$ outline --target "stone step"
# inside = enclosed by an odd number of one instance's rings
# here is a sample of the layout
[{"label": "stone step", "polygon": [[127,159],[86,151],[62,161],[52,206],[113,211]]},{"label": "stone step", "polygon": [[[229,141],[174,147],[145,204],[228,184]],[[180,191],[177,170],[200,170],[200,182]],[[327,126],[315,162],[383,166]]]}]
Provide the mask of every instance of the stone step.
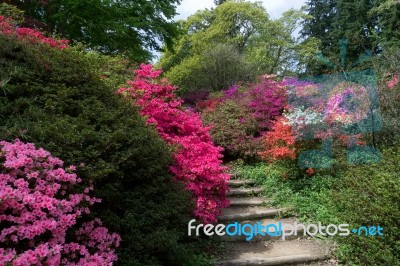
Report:
[{"label": "stone step", "polygon": [[272,217],[273,218],[277,216],[281,216],[286,211],[290,210],[290,208],[270,209],[265,208],[261,207],[229,207],[231,208],[224,209],[221,214],[218,218],[219,221],[234,221],[239,220],[237,221],[256,219],[264,218],[268,218]]},{"label": "stone step", "polygon": [[214,265],[219,266],[244,266],[242,265],[251,266],[267,266],[288,265],[297,265],[300,263],[308,263],[318,261],[323,261],[329,257],[323,255],[321,256],[317,255],[305,254],[300,255],[284,256],[273,258],[258,258],[236,259],[218,262]]},{"label": "stone step", "polygon": [[245,265],[249,266],[258,265],[285,265],[307,263],[318,261],[323,261],[329,258],[330,250],[330,245],[317,241],[313,241],[301,239],[302,240],[282,241],[254,242],[242,243],[232,243],[231,246],[227,245],[227,253],[224,257],[217,261],[215,265],[220,266],[226,266],[230,265],[237,266]]},{"label": "stone step", "polygon": [[240,179],[234,180],[232,179],[228,181],[229,186],[233,187],[248,186],[254,185],[256,183],[252,180],[238,180]]},{"label": "stone step", "polygon": [[264,197],[231,197],[227,199],[230,201],[230,206],[234,207],[235,206],[257,206],[270,203],[271,201],[272,200]]},{"label": "stone step", "polygon": [[230,175],[230,179],[232,180],[236,180],[240,179],[240,175],[234,172],[230,172],[232,173],[227,173]]},{"label": "stone step", "polygon": [[[268,231],[272,234],[276,232],[275,228],[279,229],[279,222],[281,222],[282,226],[281,230],[285,231],[286,233],[284,237],[285,240],[297,239],[305,237],[304,234],[304,229],[299,227],[295,234],[292,231],[290,225],[292,225],[296,222],[296,218],[286,218],[282,219],[270,219],[250,220],[242,221],[239,223],[242,229],[244,224],[250,224],[253,226],[260,222],[264,226],[272,224],[276,226],[269,226]],[[259,242],[269,240],[282,240],[283,238],[282,234],[278,235],[272,235],[265,233],[265,235],[258,234],[254,236],[250,239],[249,234],[245,234],[230,236],[229,235],[219,236],[224,241],[237,241],[241,242],[248,241]],[[253,228],[246,227],[243,229],[246,233],[250,233]],[[232,233],[234,229],[231,229]]]},{"label": "stone step", "polygon": [[256,187],[252,188],[234,188],[230,189],[230,190],[227,194],[227,196],[250,196],[255,194],[259,194],[263,192],[263,188],[259,187]]}]

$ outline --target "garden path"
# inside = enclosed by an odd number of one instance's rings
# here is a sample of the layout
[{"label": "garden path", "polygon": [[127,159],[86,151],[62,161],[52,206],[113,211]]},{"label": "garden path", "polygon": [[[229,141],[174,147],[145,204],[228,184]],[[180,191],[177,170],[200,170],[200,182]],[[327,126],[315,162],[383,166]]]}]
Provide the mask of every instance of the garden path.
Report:
[{"label": "garden path", "polygon": [[[286,236],[284,241],[281,236],[269,236],[268,234],[255,236],[250,241],[246,241],[247,236],[224,236],[223,239],[226,251],[216,262],[217,266],[240,265],[310,265],[331,266],[337,263],[331,258],[332,246],[325,241],[315,239],[304,234],[304,230],[299,230],[296,236]],[[271,200],[266,197],[262,196],[263,188],[255,186],[255,181],[240,179],[240,177],[233,176],[229,183],[230,189],[228,193],[228,197],[231,203],[230,207],[224,210],[219,218],[219,223],[226,224],[236,222],[241,225],[246,224],[256,225],[260,221],[262,225],[273,224],[278,225],[278,222],[282,222],[282,231],[289,233],[288,224],[293,224],[296,220],[292,209],[286,208],[273,208],[271,205]],[[272,233],[274,228],[270,227],[268,231]]]}]

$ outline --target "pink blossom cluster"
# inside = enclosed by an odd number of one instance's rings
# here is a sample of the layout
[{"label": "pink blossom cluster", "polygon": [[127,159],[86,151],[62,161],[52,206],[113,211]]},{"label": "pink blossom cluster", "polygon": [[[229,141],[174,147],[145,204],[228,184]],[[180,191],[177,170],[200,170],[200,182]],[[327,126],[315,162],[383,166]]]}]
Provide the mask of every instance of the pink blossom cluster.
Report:
[{"label": "pink blossom cluster", "polygon": [[115,249],[119,244],[121,237],[117,234],[110,234],[106,228],[102,227],[99,220],[82,223],[77,219],[91,212],[88,207],[101,200],[87,195],[93,189],[92,185],[80,194],[72,192],[74,185],[81,182],[74,172],[74,165],[64,169],[62,161],[43,149],[36,149],[34,145],[17,140],[13,143],[0,141],[0,265],[12,265],[16,266],[37,265],[110,265],[117,260]]},{"label": "pink blossom cluster", "polygon": [[326,112],[325,116],[327,117],[328,121],[341,121],[345,122],[350,123],[350,121],[345,121],[346,116],[349,114],[349,110],[348,110],[343,106],[345,101],[349,94],[353,93],[354,92],[350,89],[346,89],[343,93],[336,94],[331,97],[328,101],[326,105]]},{"label": "pink blossom cluster", "polygon": [[390,79],[387,83],[387,87],[390,89],[392,89],[394,87],[399,83],[399,79],[398,75],[394,75],[391,80]]},{"label": "pink blossom cluster", "polygon": [[338,122],[344,124],[350,125],[355,124],[367,117],[369,112],[371,103],[369,99],[369,96],[364,86],[357,86],[356,84],[346,83],[342,83],[335,87],[335,92],[339,88],[340,90],[329,98],[326,105],[325,116],[325,121],[329,124],[332,129],[336,126],[333,125]]},{"label": "pink blossom cluster", "polygon": [[251,88],[248,93],[251,100],[249,105],[258,124],[260,131],[267,131],[271,129],[275,119],[281,115],[284,108],[287,102],[286,89],[286,84],[282,81],[280,82],[272,79],[268,76],[266,76],[258,83]]},{"label": "pink blossom cluster", "polygon": [[14,36],[20,40],[23,40],[32,43],[37,43],[46,44],[50,46],[55,48],[64,49],[68,47],[69,41],[67,40],[59,40],[51,38],[45,36],[39,31],[33,29],[21,27],[17,27],[12,24],[12,20],[4,16],[0,16],[0,34],[11,36]]},{"label": "pink blossom cluster", "polygon": [[227,168],[222,166],[221,155],[222,148],[214,146],[214,145],[209,133],[210,128],[203,125],[199,115],[182,107],[182,100],[174,95],[175,87],[171,85],[165,80],[158,81],[157,79],[161,73],[161,70],[154,70],[151,65],[142,64],[140,69],[135,71],[136,75],[134,80],[127,83],[130,87],[118,89],[118,93],[133,97],[136,101],[136,105],[141,108],[141,114],[148,118],[147,123],[155,126],[159,134],[167,143],[179,147],[174,154],[174,164],[170,168],[177,180],[183,182],[188,190],[193,194],[196,200],[196,204],[195,215],[201,219],[204,223],[212,223],[216,221],[216,217],[220,214],[221,209],[228,206],[230,202],[226,199],[227,183],[229,176],[226,172]]}]

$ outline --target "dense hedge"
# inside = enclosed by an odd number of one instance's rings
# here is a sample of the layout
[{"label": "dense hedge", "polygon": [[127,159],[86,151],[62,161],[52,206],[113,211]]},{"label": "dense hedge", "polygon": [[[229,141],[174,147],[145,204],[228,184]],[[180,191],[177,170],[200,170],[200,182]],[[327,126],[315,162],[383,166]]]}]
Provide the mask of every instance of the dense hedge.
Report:
[{"label": "dense hedge", "polygon": [[104,201],[97,205],[96,213],[110,230],[120,233],[122,241],[119,251],[119,265],[182,265],[188,258],[189,246],[185,244],[186,226],[193,209],[188,196],[181,186],[173,182],[167,168],[172,160],[166,144],[159,139],[155,131],[147,126],[134,108],[113,92],[124,79],[124,67],[116,65],[117,60],[108,61],[103,57],[74,48],[60,49],[52,48],[45,44],[33,44],[15,39],[11,36],[0,35],[0,139],[11,140],[17,137],[24,141],[29,141],[50,151],[53,155],[61,158],[67,165],[74,164],[78,166],[77,173],[86,182],[94,178],[95,194]]}]

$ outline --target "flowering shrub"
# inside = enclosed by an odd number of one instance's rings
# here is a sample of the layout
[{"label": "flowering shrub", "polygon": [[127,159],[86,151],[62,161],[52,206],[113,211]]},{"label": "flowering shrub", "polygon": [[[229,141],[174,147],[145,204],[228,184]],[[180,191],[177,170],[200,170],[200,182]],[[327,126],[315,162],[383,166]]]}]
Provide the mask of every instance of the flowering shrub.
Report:
[{"label": "flowering shrub", "polygon": [[310,131],[316,131],[320,130],[324,122],[323,115],[311,108],[306,108],[303,106],[298,107],[294,107],[287,112],[284,113],[284,117],[286,117],[289,123],[293,130],[293,134],[295,135],[296,139],[308,139]]},{"label": "flowering shrub", "polygon": [[274,120],[281,115],[284,108],[286,104],[287,100],[285,88],[286,83],[276,81],[272,79],[268,76],[266,76],[258,83],[251,88],[248,93],[250,98],[249,105],[258,124],[259,130],[262,132],[271,129]]},{"label": "flowering shrub", "polygon": [[[266,150],[260,153],[265,160],[274,161],[280,159],[296,159],[296,150],[294,144],[297,140],[297,148],[312,148],[303,141],[314,140],[320,138],[324,140],[330,139],[334,137],[340,137],[345,144],[354,139],[353,137],[345,140],[343,135],[346,125],[353,123],[365,117],[368,104],[368,97],[364,88],[353,83],[343,82],[338,85],[327,94],[323,85],[305,81],[300,81],[294,78],[290,78],[283,81],[287,88],[288,103],[285,107],[285,111],[282,118],[274,124],[273,129],[265,135],[264,142]],[[311,146],[316,143],[310,142]],[[355,109],[358,111],[354,114]],[[309,174],[312,169],[307,172]]]},{"label": "flowering shrub", "polygon": [[240,86],[238,85],[234,85],[232,86],[226,90],[223,91],[223,96],[221,98],[222,101],[234,98],[236,96],[238,96]]},{"label": "flowering shrub", "polygon": [[194,109],[198,112],[209,112],[215,110],[219,103],[221,103],[220,99],[205,99],[207,100],[203,100],[197,101]]},{"label": "flowering shrub", "polygon": [[161,70],[154,70],[152,66],[142,64],[140,69],[135,71],[136,75],[135,80],[127,82],[129,88],[120,88],[118,92],[132,97],[136,99],[136,105],[141,108],[141,114],[148,117],[147,123],[155,126],[160,136],[168,143],[177,146],[178,148],[174,155],[174,164],[170,168],[177,180],[183,182],[196,199],[196,206],[195,215],[205,222],[216,222],[216,216],[220,214],[221,208],[227,207],[229,203],[226,198],[227,185],[226,182],[229,178],[229,175],[225,173],[226,168],[221,165],[221,154],[222,148],[216,147],[213,143],[209,133],[210,127],[203,126],[199,115],[182,107],[182,101],[174,95],[175,88],[164,80],[159,81],[155,80],[161,75]]},{"label": "flowering shrub", "polygon": [[[373,91],[368,92],[365,86],[353,82],[337,80],[331,78],[320,84],[315,84],[294,79],[286,80],[288,87],[288,103],[287,110],[284,115],[288,119],[288,124],[292,127],[295,138],[300,141],[298,147],[304,148],[305,151],[300,154],[298,163],[301,168],[308,168],[312,165],[313,168],[322,168],[331,167],[332,163],[332,147],[344,148],[341,143],[345,144],[347,151],[347,159],[353,163],[356,162],[376,160],[380,159],[379,151],[374,148],[368,147],[361,139],[361,133],[370,132],[374,132],[379,126],[379,115],[374,119],[372,114],[379,114],[378,105],[374,103],[374,99],[370,99],[370,92],[373,96]],[[317,150],[313,149],[318,142],[317,139],[322,139],[322,147]],[[342,141],[333,141],[338,139]],[[303,140],[309,140],[307,143]]]},{"label": "flowering shrub", "polygon": [[76,169],[73,165],[63,170],[63,162],[59,159],[51,156],[49,152],[42,149],[36,149],[33,144],[25,144],[17,140],[13,143],[0,141],[0,260],[0,265],[11,264],[16,266],[31,265],[109,265],[117,260],[114,248],[119,246],[120,236],[116,234],[110,234],[106,228],[102,227],[99,219],[84,223],[81,227],[77,227],[78,218],[90,213],[89,206],[101,200],[87,195],[93,187],[86,188],[82,194],[75,194],[70,192],[72,187],[82,181],[72,172]]},{"label": "flowering shrub", "polygon": [[225,100],[220,103],[213,109],[205,109],[202,114],[202,118],[205,123],[213,126],[211,131],[211,135],[215,143],[225,148],[225,153],[233,158],[239,158],[247,160],[253,160],[257,158],[260,144],[259,138],[254,137],[257,133],[257,124],[250,111],[247,105],[243,104],[238,98],[234,98]]},{"label": "flowering shrub", "polygon": [[261,157],[265,160],[272,162],[277,160],[292,159],[292,160],[296,158],[295,137],[292,130],[291,126],[289,124],[288,119],[284,117],[279,117],[273,124],[271,131],[267,132],[263,138],[263,142],[265,146],[265,150],[260,153]]},{"label": "flowering shrub", "polygon": [[213,140],[219,145],[224,147],[226,154],[233,158],[240,157],[248,161],[260,160],[259,156],[261,136],[270,129],[275,119],[281,115],[287,101],[285,86],[284,80],[280,82],[273,80],[274,76],[264,75],[258,83],[247,88],[242,85],[235,85],[224,91],[218,98],[214,98],[201,102],[197,104],[197,109],[203,113],[202,117],[207,124],[214,125],[211,133]]},{"label": "flowering shrub", "polygon": [[67,40],[57,40],[52,38],[46,37],[39,31],[29,28],[17,27],[12,23],[11,19],[7,18],[3,16],[0,16],[0,34],[17,37],[19,40],[23,40],[32,43],[40,43],[49,45],[49,46],[61,49],[65,49],[68,45],[69,41]]},{"label": "flowering shrub", "polygon": [[285,81],[288,86],[289,103],[287,107],[287,111],[284,115],[293,129],[295,136],[299,140],[319,138],[326,139],[340,136],[347,133],[346,128],[359,122],[367,117],[371,104],[368,93],[364,87],[352,82],[341,82],[329,91],[329,93],[324,92],[324,86],[294,79],[289,79]]},{"label": "flowering shrub", "polygon": [[320,95],[320,86],[311,82],[301,81],[295,78],[292,78],[283,80],[287,87],[288,101],[284,115],[287,119],[297,140],[311,139],[314,138],[314,133],[319,131],[323,128],[325,128],[324,121],[324,117],[323,113],[325,109],[325,104],[326,100]]},{"label": "flowering shrub", "polygon": [[12,22],[17,25],[19,25],[25,21],[24,15],[24,11],[23,11],[19,9],[14,5],[8,4],[3,1],[1,2],[4,2],[0,4],[0,15],[2,15],[12,19]]}]

